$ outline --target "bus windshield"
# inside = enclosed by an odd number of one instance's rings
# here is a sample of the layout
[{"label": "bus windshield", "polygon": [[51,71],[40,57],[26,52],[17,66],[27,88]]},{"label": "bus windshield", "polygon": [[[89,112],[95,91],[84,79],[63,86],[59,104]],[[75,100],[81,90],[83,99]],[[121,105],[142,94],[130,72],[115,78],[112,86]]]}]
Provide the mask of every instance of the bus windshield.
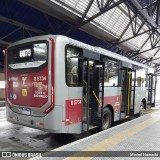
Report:
[{"label": "bus windshield", "polygon": [[8,68],[12,70],[20,70],[41,67],[39,66],[43,66],[47,63],[48,43],[46,42],[36,42],[34,43],[30,43],[17,46],[9,48],[7,51],[7,60]]}]

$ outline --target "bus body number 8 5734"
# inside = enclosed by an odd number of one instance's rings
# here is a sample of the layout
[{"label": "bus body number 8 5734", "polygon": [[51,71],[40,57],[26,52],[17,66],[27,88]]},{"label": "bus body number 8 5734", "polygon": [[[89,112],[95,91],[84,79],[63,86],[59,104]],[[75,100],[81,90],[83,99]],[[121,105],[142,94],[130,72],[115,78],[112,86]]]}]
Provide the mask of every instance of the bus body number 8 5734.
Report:
[{"label": "bus body number 8 5734", "polygon": [[20,50],[19,53],[19,57],[22,58],[31,57],[31,49],[26,49],[24,50]]}]

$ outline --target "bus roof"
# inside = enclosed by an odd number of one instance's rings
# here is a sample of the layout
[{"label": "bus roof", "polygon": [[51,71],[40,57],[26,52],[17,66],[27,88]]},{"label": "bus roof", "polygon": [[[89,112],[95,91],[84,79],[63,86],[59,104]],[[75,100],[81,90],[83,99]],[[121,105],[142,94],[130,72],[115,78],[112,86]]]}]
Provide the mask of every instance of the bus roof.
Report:
[{"label": "bus roof", "polygon": [[8,48],[18,44],[28,42],[32,40],[35,41],[40,39],[42,40],[44,38],[50,38],[54,37],[54,39],[62,39],[68,41],[69,44],[85,49],[92,51],[96,53],[97,53],[110,57],[114,59],[117,59],[123,62],[127,62],[126,63],[138,66],[149,69],[153,69],[153,68],[143,64],[137,62],[129,59],[128,58],[118,54],[105,49],[100,47],[95,47],[84,43],[70,38],[62,35],[45,35],[41,36],[38,36],[24,39],[13,43],[6,48]]},{"label": "bus roof", "polygon": [[69,44],[71,44],[78,47],[90,50],[94,52],[96,52],[106,56],[110,57],[114,59],[117,59],[121,61],[126,62],[129,64],[131,64],[145,68],[152,68],[148,66],[137,62],[129,59],[128,58],[118,54],[105,49],[100,47],[95,47],[84,43],[76,40],[74,40],[70,38],[66,37],[69,41]]}]

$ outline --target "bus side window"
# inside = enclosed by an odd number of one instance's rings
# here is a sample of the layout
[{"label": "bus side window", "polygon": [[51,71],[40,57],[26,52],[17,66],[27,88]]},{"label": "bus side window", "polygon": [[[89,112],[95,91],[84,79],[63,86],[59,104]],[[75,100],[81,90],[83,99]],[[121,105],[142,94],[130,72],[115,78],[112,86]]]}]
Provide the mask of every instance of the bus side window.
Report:
[{"label": "bus side window", "polygon": [[79,65],[80,67],[80,62],[79,58],[81,50],[78,48],[71,46],[67,46],[66,53],[66,83],[68,86],[77,87],[81,86],[80,68]]},{"label": "bus side window", "polygon": [[146,84],[144,83],[146,83],[145,79],[146,81],[146,74],[144,69],[138,69],[136,72],[136,87],[144,87],[145,89]]},{"label": "bus side window", "polygon": [[104,79],[104,86],[118,86],[119,69],[119,62],[114,61],[110,60],[107,60],[105,63]]}]

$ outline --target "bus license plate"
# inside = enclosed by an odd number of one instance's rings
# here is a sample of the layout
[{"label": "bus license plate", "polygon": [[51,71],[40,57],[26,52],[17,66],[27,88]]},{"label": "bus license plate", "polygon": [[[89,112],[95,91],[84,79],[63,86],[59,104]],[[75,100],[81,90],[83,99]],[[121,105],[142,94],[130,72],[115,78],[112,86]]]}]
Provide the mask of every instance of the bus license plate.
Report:
[{"label": "bus license plate", "polygon": [[29,115],[31,115],[31,109],[29,108],[24,108],[20,107],[19,110],[20,110],[22,114]]}]

